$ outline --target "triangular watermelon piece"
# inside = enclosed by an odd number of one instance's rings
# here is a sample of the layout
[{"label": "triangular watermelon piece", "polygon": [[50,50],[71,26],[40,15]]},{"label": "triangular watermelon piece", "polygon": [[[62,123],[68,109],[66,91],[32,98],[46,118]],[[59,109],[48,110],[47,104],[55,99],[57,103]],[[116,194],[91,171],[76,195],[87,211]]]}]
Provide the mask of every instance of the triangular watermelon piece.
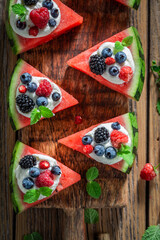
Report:
[{"label": "triangular watermelon piece", "polygon": [[[12,75],[11,78],[10,87],[9,85],[8,100],[9,106],[8,110],[11,122],[11,124],[14,130],[17,130],[24,127],[28,125],[30,125],[30,117],[26,116],[25,117],[21,111],[21,113],[17,111],[16,104],[16,100],[17,94],[20,94],[18,90],[17,90],[19,85],[20,87],[21,82],[20,77],[23,73],[29,73],[32,77],[32,82],[34,77],[44,78],[48,80],[58,88],[61,93],[61,100],[58,104],[52,111],[54,114],[60,111],[78,104],[78,101],[71,95],[65,91],[43,74],[27,63],[21,59],[19,59],[15,67]],[[24,84],[24,85],[27,89],[27,84]],[[24,94],[32,94],[27,92]],[[54,87],[53,90],[54,92]]]},{"label": "triangular watermelon piece", "polygon": [[115,0],[125,5],[135,9],[137,10],[139,7],[141,0]]},{"label": "triangular watermelon piece", "polygon": [[[19,213],[44,201],[56,194],[60,191],[68,187],[81,180],[81,176],[77,173],[72,170],[61,163],[50,157],[45,154],[38,151],[18,141],[17,142],[14,149],[10,169],[10,182],[12,193],[11,193],[13,205],[16,212],[17,213]],[[49,187],[52,188],[52,193],[49,197],[45,197],[41,195],[40,195],[39,200],[35,201],[36,202],[28,203],[24,202],[24,196],[28,190],[23,187],[21,182],[22,182],[24,178],[28,178],[29,177],[34,182],[34,186],[30,189],[40,189],[36,185],[37,178],[33,177],[30,176],[29,171],[30,168],[22,169],[22,168],[19,164],[20,160],[26,156],[27,155],[31,155],[35,157],[36,157],[37,163],[33,166],[36,167],[40,170],[40,174],[43,172],[47,171],[51,171],[51,169],[55,166],[59,166],[61,174],[60,175],[54,174],[52,174],[53,180],[55,185]],[[45,161],[49,161],[50,165],[51,166],[47,169],[40,169],[40,162]],[[22,188],[24,190],[19,190]],[[45,185],[44,183],[43,181],[43,185]],[[17,177],[20,176],[20,178]],[[42,199],[40,199],[41,196]]]},{"label": "triangular watermelon piece", "polygon": [[[102,84],[112,89],[121,93],[138,101],[141,95],[144,83],[145,71],[145,67],[144,54],[142,46],[139,35],[137,31],[134,27],[131,27],[109,38],[80,54],[73,58],[68,61],[68,65],[81,71],[87,74]],[[96,53],[101,54],[96,51],[100,51],[100,46],[105,43],[110,43],[111,47],[117,41],[122,42],[122,40],[129,36],[133,36],[133,42],[130,47],[125,47],[126,54],[130,53],[129,57],[133,60],[129,60],[127,55],[126,65],[128,66],[128,61],[134,65],[134,71],[132,77],[129,81],[121,81],[120,76],[120,73],[125,63],[121,64],[115,63],[111,66],[106,64],[106,72],[102,75],[97,75],[91,71],[89,64],[90,59],[91,55],[95,55]],[[115,77],[111,76],[109,72],[110,67],[118,67],[119,74]],[[113,52],[111,57],[114,62],[115,59],[115,55]],[[110,79],[107,79],[109,75]],[[105,78],[103,77],[105,73]],[[105,61],[106,63],[107,57]],[[102,55],[102,48],[101,53]]]},{"label": "triangular watermelon piece", "polygon": [[[86,129],[64,138],[59,140],[58,142],[74,150],[78,151],[86,156],[104,164],[110,165],[110,166],[119,170],[126,173],[129,173],[133,164],[135,155],[137,150],[138,140],[138,129],[136,117],[134,113],[127,113],[104,122],[90,127]],[[112,142],[113,133],[117,135],[118,131],[118,134],[126,134],[123,137],[126,138],[126,135],[128,136],[127,141],[120,139],[122,143],[123,141],[126,143],[123,145],[131,147],[129,152],[133,154],[131,159],[127,159],[125,160],[118,156],[118,154],[112,158],[108,157],[106,157],[105,149],[109,148],[107,147],[111,147],[111,148],[109,152],[114,150],[113,154],[115,154],[115,149],[117,153],[120,149],[119,146],[115,146],[116,142]],[[100,129],[104,127],[107,131],[108,137],[103,143],[103,141],[99,141],[99,143],[96,142],[95,137],[95,133],[96,129]],[[88,142],[87,147],[82,140],[84,136],[90,136],[92,140],[92,141]],[[103,156],[97,156],[95,153],[95,148],[96,150],[98,145],[102,146],[101,152]],[[121,126],[116,130],[110,126],[113,124],[118,122],[118,126]],[[88,154],[87,151],[91,151]]]},{"label": "triangular watermelon piece", "polygon": [[[59,36],[67,32],[73,28],[83,23],[83,18],[61,2],[60,0],[54,0],[53,3],[53,7],[56,3],[59,9],[61,18],[60,17],[60,22],[56,29],[47,35],[42,37],[38,37],[38,34],[36,37],[32,38],[26,38],[17,34],[13,29],[11,26],[10,22],[10,18],[12,13],[12,5],[16,3],[18,1],[14,0],[8,0],[7,10],[8,14],[6,22],[6,28],[8,37],[12,48],[14,53],[17,54],[21,53],[33,48],[37,47],[37,46],[47,42],[54,38]],[[38,1],[38,6],[43,3],[41,2],[43,1],[39,2]],[[31,9],[33,9],[33,6],[31,6]]]}]

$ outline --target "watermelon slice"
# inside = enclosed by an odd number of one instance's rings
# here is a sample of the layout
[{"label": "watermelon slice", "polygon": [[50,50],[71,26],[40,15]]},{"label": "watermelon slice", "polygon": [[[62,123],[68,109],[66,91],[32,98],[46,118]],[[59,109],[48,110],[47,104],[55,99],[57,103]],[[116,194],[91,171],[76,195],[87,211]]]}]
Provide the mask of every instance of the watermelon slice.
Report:
[{"label": "watermelon slice", "polygon": [[[20,189],[17,183],[16,173],[15,172],[19,164],[20,159],[27,155],[39,154],[43,154],[40,156],[45,156],[49,157],[47,155],[40,152],[18,141],[17,140],[13,153],[13,155],[10,168],[10,184],[12,193],[11,194],[13,205],[16,212],[17,213],[19,213],[42,202],[53,196],[53,195],[66,188],[81,180],[81,176],[77,173],[72,170],[61,163],[57,161],[57,163],[56,163],[60,168],[62,173],[59,181],[58,185],[54,191],[50,196],[29,204],[24,202],[24,194]],[[22,170],[25,171],[25,169]]]},{"label": "watermelon slice", "polygon": [[[8,97],[9,106],[8,110],[11,124],[14,130],[17,130],[24,127],[28,125],[30,125],[30,118],[25,116],[24,116],[17,111],[16,107],[16,103],[15,98],[16,100],[16,94],[17,88],[20,83],[20,77],[22,74],[27,72],[33,76],[38,77],[44,77],[48,79],[48,78],[33,67],[21,59],[19,59],[14,69],[13,73],[11,77],[11,80],[9,88]],[[61,88],[59,86],[60,92],[61,90],[62,99],[60,103],[54,108],[52,112],[55,113],[56,113],[62,110],[78,104],[78,102],[76,99]]]},{"label": "watermelon slice", "polygon": [[[142,46],[139,35],[137,31],[134,27],[131,27],[109,38],[80,54],[73,58],[68,61],[68,65],[77,69],[89,75],[102,84],[112,89],[121,93],[138,101],[140,98],[142,91],[144,83],[145,71],[145,66],[144,55]],[[131,50],[130,54],[133,58],[134,64],[134,68],[135,68],[133,76],[131,80],[127,82],[120,84],[115,83],[117,80],[113,77],[107,72],[109,76],[109,77],[113,79],[111,81],[107,80],[103,77],[101,75],[97,75],[90,70],[89,62],[90,56],[95,54],[95,52],[99,49],[101,45],[107,42],[115,43],[117,41],[122,42],[123,39],[127,37],[128,36],[133,36],[133,42],[130,47],[126,47],[127,51]],[[121,65],[116,63],[116,67],[118,65],[121,70]]]},{"label": "watermelon slice", "polygon": [[33,48],[37,47],[37,46],[47,42],[54,38],[59,36],[64,33],[68,32],[71,29],[83,23],[83,18],[76,13],[65,5],[59,0],[54,0],[55,4],[56,3],[60,10],[61,16],[60,22],[57,28],[50,33],[50,34],[43,37],[27,38],[21,36],[16,33],[13,30],[10,24],[10,19],[12,8],[11,10],[12,5],[16,3],[18,1],[14,0],[8,0],[7,10],[7,14],[6,27],[8,38],[14,53],[17,54],[21,53]]},{"label": "watermelon slice", "polygon": [[[119,170],[125,173],[129,173],[133,164],[134,160],[134,159],[125,160],[121,158],[117,159],[116,158],[117,156],[114,158],[108,160],[106,157],[105,152],[102,157],[97,157],[93,152],[88,154],[85,148],[84,143],[82,143],[82,138],[87,135],[92,136],[92,143],[91,143],[94,150],[93,151],[95,150],[95,146],[97,146],[97,142],[95,145],[95,136],[94,138],[95,128],[100,128],[101,124],[103,128],[106,123],[105,127],[109,132],[109,139],[111,138],[111,133],[115,130],[111,129],[111,123],[115,123],[117,122],[121,125],[121,129],[119,129],[120,133],[122,130],[124,133],[128,132],[128,137],[129,139],[127,144],[130,146],[130,150],[134,157],[137,151],[138,139],[138,129],[136,117],[134,113],[128,113],[103,122],[103,123],[92,126],[86,129],[69,136],[59,140],[58,142],[64,145],[82,153],[86,155],[86,156],[104,164],[110,165],[110,166]],[[114,145],[109,141],[108,139],[106,145],[101,144],[102,145],[107,149],[107,147],[112,147]],[[88,146],[86,147],[91,146],[91,145],[86,145]],[[115,146],[114,149],[116,148]]]},{"label": "watermelon slice", "polygon": [[125,5],[135,9],[137,10],[139,7],[141,0],[115,0]]}]

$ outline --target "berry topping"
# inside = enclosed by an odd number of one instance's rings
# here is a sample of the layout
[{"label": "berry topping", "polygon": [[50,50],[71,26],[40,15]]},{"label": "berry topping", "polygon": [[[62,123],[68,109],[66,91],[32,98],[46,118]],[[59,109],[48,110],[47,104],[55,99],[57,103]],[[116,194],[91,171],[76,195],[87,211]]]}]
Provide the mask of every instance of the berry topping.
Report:
[{"label": "berry topping", "polygon": [[36,26],[40,29],[41,29],[45,28],[48,22],[49,18],[49,12],[47,8],[43,7],[41,8],[32,10],[30,13],[30,18],[31,20],[34,24]]},{"label": "berry topping", "polygon": [[113,56],[111,55],[113,54],[111,49],[109,48],[105,48],[104,50],[103,48],[102,55],[105,59],[106,58]]},{"label": "berry topping", "polygon": [[110,136],[110,137],[113,147],[118,148],[122,147],[121,146],[121,144],[124,144],[128,142],[128,136],[125,134],[117,130],[113,130]]},{"label": "berry topping", "polygon": [[81,116],[75,116],[75,124],[80,124],[84,121],[83,120]]},{"label": "berry topping", "polygon": [[146,163],[148,164],[145,164],[144,168],[141,170],[140,175],[141,179],[148,181],[153,180],[157,175],[155,171],[155,169],[150,163]]},{"label": "berry topping", "polygon": [[31,155],[27,155],[25,156],[20,160],[19,164],[23,170],[24,169],[30,168],[36,165],[37,162],[35,157]]},{"label": "berry topping", "polygon": [[112,75],[110,76],[115,76],[119,74],[119,69],[115,66],[109,68],[109,73]]},{"label": "berry topping", "polygon": [[115,158],[117,154],[116,149],[112,147],[107,147],[105,150],[105,154],[106,158],[111,159]]},{"label": "berry topping", "polygon": [[60,175],[61,174],[61,170],[59,166],[53,166],[51,170],[52,174],[56,175]]},{"label": "berry topping", "polygon": [[21,82],[24,84],[28,84],[30,81],[31,83],[32,77],[29,73],[23,73],[20,77]]},{"label": "berry topping", "polygon": [[27,90],[27,88],[23,85],[22,84],[19,88],[19,92],[21,93],[25,93]]},{"label": "berry topping", "polygon": [[111,65],[115,63],[115,59],[110,57],[107,57],[105,61],[105,62],[107,65]]},{"label": "berry topping", "polygon": [[121,126],[119,123],[120,122],[114,122],[114,124],[113,122],[111,126],[112,128],[112,129],[116,130],[120,130]]},{"label": "berry topping", "polygon": [[56,92],[55,91],[52,95],[53,102],[54,101],[58,101],[59,100],[61,96],[60,93]]},{"label": "berry topping", "polygon": [[50,19],[48,22],[49,26],[51,27],[55,27],[56,25],[56,21],[54,19]]},{"label": "berry topping", "polygon": [[116,52],[115,58],[116,62],[120,64],[125,62],[127,58],[126,54],[123,52],[118,52],[117,54]]},{"label": "berry topping", "polygon": [[51,10],[53,8],[53,4],[52,0],[45,0],[42,2],[42,6],[48,9],[49,10]]},{"label": "berry topping", "polygon": [[29,175],[34,178],[38,177],[40,175],[40,171],[39,168],[35,167],[33,167],[29,169]]},{"label": "berry topping", "polygon": [[50,163],[47,161],[41,161],[39,164],[39,168],[42,169],[48,169],[50,167]]},{"label": "berry topping", "polygon": [[128,66],[123,66],[125,67],[122,67],[120,71],[119,78],[126,82],[130,81],[131,80],[133,76],[133,72],[132,68]]},{"label": "berry topping", "polygon": [[39,32],[39,30],[37,26],[34,26],[30,28],[29,31],[29,35],[33,36],[37,36]]},{"label": "berry topping", "polygon": [[104,127],[99,127],[101,128],[97,128],[94,134],[94,139],[96,143],[101,143],[107,141],[109,138],[109,134],[108,130]]},{"label": "berry topping", "polygon": [[25,189],[29,189],[33,188],[34,184],[34,180],[33,182],[32,178],[28,178],[30,177],[23,179],[22,184]]},{"label": "berry topping", "polygon": [[27,86],[27,90],[30,92],[35,92],[37,88],[37,84],[33,82],[30,82]]},{"label": "berry topping", "polygon": [[27,6],[36,5],[36,3],[39,1],[37,0],[24,0],[24,4]]},{"label": "berry topping", "polygon": [[22,95],[18,95],[16,98],[16,103],[18,106],[20,111],[24,113],[28,113],[31,112],[35,105],[35,104],[32,99],[28,96],[24,94],[20,94]]},{"label": "berry topping", "polygon": [[48,101],[47,98],[43,97],[39,97],[38,99],[37,97],[36,104],[39,106],[47,106],[48,105]]},{"label": "berry topping", "polygon": [[45,80],[41,80],[40,84],[36,91],[36,95],[38,96],[49,97],[53,89],[49,81],[48,81],[44,79]]},{"label": "berry topping", "polygon": [[19,20],[17,20],[16,24],[17,28],[20,28],[18,29],[24,30],[26,27],[26,22],[23,22]]},{"label": "berry topping", "polygon": [[35,183],[37,187],[51,187],[54,183],[53,178],[54,180],[54,177],[52,173],[50,172],[52,171],[47,170],[41,173],[40,174],[36,179]]},{"label": "berry topping", "polygon": [[54,8],[51,10],[51,14],[53,18],[57,18],[59,16],[59,12],[58,9]]},{"label": "berry topping", "polygon": [[94,148],[94,153],[98,156],[103,156],[105,152],[105,149],[103,145],[96,145]]},{"label": "berry topping", "polygon": [[84,145],[88,145],[91,144],[93,140],[92,136],[88,135],[86,135],[82,138],[82,142]]},{"label": "berry topping", "polygon": [[106,70],[106,66],[104,57],[100,56],[97,54],[92,56],[91,56],[89,61],[89,65],[91,72],[95,73],[97,75],[102,75]]},{"label": "berry topping", "polygon": [[91,145],[85,145],[83,148],[83,152],[87,154],[91,154],[89,153],[93,152],[93,146]]}]

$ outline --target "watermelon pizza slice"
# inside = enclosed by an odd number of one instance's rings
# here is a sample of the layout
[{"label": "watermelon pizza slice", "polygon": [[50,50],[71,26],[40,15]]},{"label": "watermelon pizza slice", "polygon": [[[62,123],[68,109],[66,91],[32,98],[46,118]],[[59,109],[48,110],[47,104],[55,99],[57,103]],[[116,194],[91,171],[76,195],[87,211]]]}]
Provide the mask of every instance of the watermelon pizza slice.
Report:
[{"label": "watermelon pizza slice", "polygon": [[138,101],[141,95],[144,83],[145,71],[145,66],[144,55],[142,46],[139,35],[137,31],[134,27],[131,27],[109,38],[89,49],[81,53],[68,61],[68,65],[87,74],[102,84],[112,89],[121,93]]},{"label": "watermelon pizza slice", "polygon": [[137,10],[139,7],[141,0],[115,0],[125,5],[135,9]]},{"label": "watermelon pizza slice", "polygon": [[37,46],[49,41],[54,38],[59,36],[64,33],[68,32],[71,29],[83,23],[83,18],[76,13],[71,9],[65,5],[59,0],[8,0],[7,11],[6,29],[9,40],[14,53],[17,54],[28,50],[37,47]]},{"label": "watermelon pizza slice", "polygon": [[105,165],[110,165],[110,166],[119,170],[125,173],[129,173],[131,169],[134,162],[135,156],[137,151],[138,139],[138,129],[136,117],[134,113],[127,113],[104,122],[90,127],[86,129],[64,138],[60,139],[58,142],[62,144],[75,150],[80,152],[88,157],[93,159]]},{"label": "watermelon pizza slice", "polygon": [[10,177],[11,195],[14,208],[17,214],[44,201],[56,194],[60,191],[68,187],[81,180],[81,176],[80,175],[64,165],[53,158],[30,147],[18,141],[17,140],[13,153],[10,169]]},{"label": "watermelon pizza slice", "polygon": [[54,114],[60,111],[75,105],[79,102],[71,95],[65,91],[47,77],[41,73],[33,67],[21,59],[19,59],[14,69],[11,79],[8,96],[8,110],[11,124],[14,130],[17,130],[31,124],[35,124],[38,121],[44,118],[48,118],[54,116]]}]

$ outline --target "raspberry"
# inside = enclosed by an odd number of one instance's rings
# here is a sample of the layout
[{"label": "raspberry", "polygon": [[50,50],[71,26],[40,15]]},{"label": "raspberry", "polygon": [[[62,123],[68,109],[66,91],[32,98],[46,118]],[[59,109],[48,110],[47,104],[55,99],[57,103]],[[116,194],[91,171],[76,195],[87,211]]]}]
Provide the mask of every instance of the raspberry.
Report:
[{"label": "raspberry", "polygon": [[128,66],[123,66],[125,67],[122,67],[120,71],[119,78],[126,82],[130,81],[131,80],[133,76],[133,72],[132,68]]},{"label": "raspberry", "polygon": [[43,172],[36,178],[36,179],[35,183],[37,187],[51,187],[54,183],[53,178],[54,180],[54,177],[52,173],[50,172],[52,171],[47,170]]},{"label": "raspberry", "polygon": [[110,137],[113,147],[118,148],[119,148],[122,146],[120,145],[128,142],[128,136],[125,134],[117,130],[113,130],[110,136]]},{"label": "raspberry", "polygon": [[149,163],[148,163],[146,164],[145,164],[144,168],[141,170],[140,175],[141,179],[148,181],[153,180],[157,175],[153,166]]},{"label": "raspberry", "polygon": [[31,20],[34,24],[36,26],[40,29],[46,28],[44,27],[47,25],[49,18],[49,12],[47,8],[43,7],[40,7],[42,8],[32,10],[30,13],[30,18]]},{"label": "raspberry", "polygon": [[29,31],[29,35],[36,36],[37,36],[39,31],[38,28],[39,27],[34,26],[30,28]]},{"label": "raspberry", "polygon": [[90,154],[93,150],[93,146],[91,145],[85,145],[83,148],[83,152],[87,154]]},{"label": "raspberry", "polygon": [[50,83],[48,82],[50,81],[45,80],[41,80],[40,84],[36,91],[36,95],[39,96],[49,97],[53,89]]},{"label": "raspberry", "polygon": [[107,65],[111,65],[115,63],[116,62],[114,58],[108,57],[107,57],[105,61],[105,62]]}]

